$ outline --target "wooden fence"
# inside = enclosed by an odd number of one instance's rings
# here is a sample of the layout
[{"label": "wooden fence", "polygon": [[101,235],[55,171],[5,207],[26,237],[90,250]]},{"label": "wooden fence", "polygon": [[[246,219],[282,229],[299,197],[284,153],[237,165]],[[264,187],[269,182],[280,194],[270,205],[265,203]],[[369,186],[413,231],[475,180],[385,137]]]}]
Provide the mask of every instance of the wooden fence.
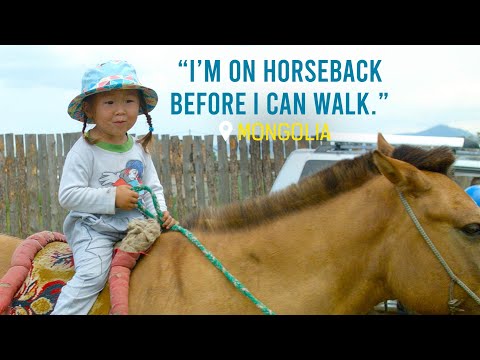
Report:
[{"label": "wooden fence", "polygon": [[[154,135],[155,139],[151,152],[153,160],[163,187],[168,208],[177,220],[181,220],[190,210],[207,206],[216,206],[243,199],[268,193],[287,156],[297,148],[313,148],[321,145],[319,141],[267,140],[247,142],[243,137],[239,142],[236,135],[230,135],[228,145],[221,136],[184,136]],[[58,187],[66,154],[82,133],[67,133],[65,134],[34,134],[18,135],[10,134],[0,135],[0,232],[23,238],[42,230],[61,231],[66,212],[58,203]]]}]

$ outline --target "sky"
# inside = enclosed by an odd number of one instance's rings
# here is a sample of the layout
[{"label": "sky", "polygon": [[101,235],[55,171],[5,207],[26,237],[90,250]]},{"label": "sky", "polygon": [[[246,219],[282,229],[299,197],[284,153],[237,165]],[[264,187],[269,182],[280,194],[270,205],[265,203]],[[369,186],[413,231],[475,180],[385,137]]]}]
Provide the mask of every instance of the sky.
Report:
[{"label": "sky", "polygon": [[[265,124],[309,124],[310,129],[327,124],[330,132],[395,134],[421,131],[440,124],[463,129],[475,134],[480,131],[480,45],[161,45],[0,45],[0,134],[68,133],[81,131],[82,124],[70,118],[66,111],[70,101],[80,93],[82,77],[87,68],[112,59],[126,60],[134,66],[141,83],[155,90],[160,98],[156,108],[151,112],[155,133],[174,135],[220,135],[219,124],[226,120],[232,123],[232,134],[237,134],[239,125],[258,123]],[[140,115],[132,133],[145,134],[148,128],[144,115]],[[233,106],[226,106],[221,99],[233,97]],[[321,99],[324,106],[316,106]],[[255,95],[258,100],[255,113]]]}]

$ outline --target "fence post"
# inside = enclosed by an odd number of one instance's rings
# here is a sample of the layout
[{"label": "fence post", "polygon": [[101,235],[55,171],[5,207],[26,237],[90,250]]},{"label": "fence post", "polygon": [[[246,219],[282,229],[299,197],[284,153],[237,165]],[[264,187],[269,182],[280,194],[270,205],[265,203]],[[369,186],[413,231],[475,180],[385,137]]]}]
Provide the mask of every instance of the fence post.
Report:
[{"label": "fence post", "polygon": [[206,205],[205,193],[204,168],[204,160],[203,156],[201,140],[201,136],[194,136],[194,147],[193,151],[195,172],[195,182],[197,195],[198,207],[203,209]]},{"label": "fence post", "polygon": [[171,153],[170,140],[169,135],[161,135],[161,150],[160,148],[161,155],[161,172],[163,175],[162,185],[164,189],[164,193],[166,198],[167,207],[173,210],[173,189],[172,185],[171,164]]},{"label": "fence post", "polygon": [[249,159],[249,151],[245,136],[239,140],[240,160],[240,169],[241,191],[241,199],[246,199],[252,195],[250,183],[251,165]]},{"label": "fence post", "polygon": [[59,219],[60,211],[59,212],[60,205],[58,201],[58,193],[59,183],[57,175],[57,162],[56,149],[55,136],[52,134],[48,134],[46,139],[48,155],[47,153],[48,168],[49,170],[48,174],[49,182],[50,209],[51,217],[51,226],[49,229],[52,231],[61,231],[61,227]]},{"label": "fence post", "polygon": [[26,155],[27,174],[28,212],[29,213],[28,234],[30,235],[40,231],[39,220],[40,215],[39,200],[39,180],[37,160],[37,140],[35,134],[27,134],[25,139],[26,141],[27,157]]},{"label": "fence post", "polygon": [[18,206],[19,224],[19,233],[21,238],[26,238],[28,231],[28,222],[29,218],[27,210],[28,208],[28,204],[26,173],[26,163],[25,158],[24,139],[24,135],[15,135],[16,163],[16,186]]},{"label": "fence post", "polygon": [[273,183],[272,176],[272,168],[270,152],[270,140],[262,140],[262,169],[263,177],[264,181],[265,193],[269,192],[271,188]]},{"label": "fence post", "polygon": [[181,221],[185,214],[185,205],[183,192],[184,188],[183,184],[182,151],[180,141],[178,136],[171,136],[172,158],[172,166],[175,178],[176,198],[177,220]]},{"label": "fence post", "polygon": [[219,196],[220,204],[226,204],[230,202],[230,182],[228,170],[228,157],[227,152],[226,143],[222,136],[217,136],[218,158],[218,171],[219,185],[218,183],[219,191]]},{"label": "fence post", "polygon": [[215,154],[213,150],[213,145],[214,135],[205,135],[205,148],[206,152],[205,169],[207,180],[208,198],[208,202],[210,206],[216,206],[218,202],[217,197],[217,188],[216,181],[217,179],[215,169]]},{"label": "fence post", "polygon": [[194,184],[192,180],[193,172],[192,160],[193,154],[192,152],[193,140],[191,135],[187,135],[182,137],[183,153],[183,176],[184,182],[185,198],[186,212],[191,211],[196,208],[195,191]]},{"label": "fence post", "polygon": [[231,201],[236,201],[240,199],[239,194],[239,184],[238,167],[237,152],[238,148],[237,135],[230,135],[229,138],[230,154],[229,165],[229,169],[231,181]]},{"label": "fence post", "polygon": [[42,218],[42,227],[45,229],[51,229],[51,223],[50,200],[49,189],[50,189],[48,173],[49,173],[47,155],[47,151],[46,134],[39,134],[38,137],[38,162],[39,174],[41,181],[40,191],[42,198],[42,204],[40,213]]},{"label": "fence post", "polygon": [[250,141],[250,158],[252,178],[253,192],[253,196],[263,195],[264,193],[262,168],[260,141]]},{"label": "fence post", "polygon": [[7,232],[6,205],[6,201],[7,197],[5,196],[6,192],[6,174],[5,157],[4,153],[5,149],[5,144],[4,135],[0,133],[0,232],[5,233]]},{"label": "fence post", "polygon": [[8,213],[9,217],[10,233],[20,237],[19,231],[18,214],[18,203],[16,185],[16,168],[15,163],[14,142],[14,138],[13,134],[5,134],[6,150],[6,160],[5,164],[6,172],[5,171],[6,179],[6,190],[7,188],[9,210]]}]

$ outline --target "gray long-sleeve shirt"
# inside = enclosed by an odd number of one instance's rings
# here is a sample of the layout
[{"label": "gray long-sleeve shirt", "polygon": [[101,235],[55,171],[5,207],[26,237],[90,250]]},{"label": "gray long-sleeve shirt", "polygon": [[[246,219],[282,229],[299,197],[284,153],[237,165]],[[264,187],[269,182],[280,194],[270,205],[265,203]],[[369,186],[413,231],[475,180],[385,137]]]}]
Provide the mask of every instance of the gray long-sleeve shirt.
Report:
[{"label": "gray long-sleeve shirt", "polygon": [[[129,141],[122,145],[107,145],[103,143],[92,145],[81,138],[76,142],[67,155],[64,166],[58,194],[60,205],[68,210],[96,214],[114,214],[120,211],[115,205],[116,186],[128,184],[133,186],[140,185],[148,185],[157,198],[159,206],[163,212],[167,209],[162,187],[150,155],[144,151],[141,145],[135,142],[134,138],[129,135]],[[142,191],[139,196],[144,202],[146,207],[152,214],[156,214],[152,198],[148,192]]]}]

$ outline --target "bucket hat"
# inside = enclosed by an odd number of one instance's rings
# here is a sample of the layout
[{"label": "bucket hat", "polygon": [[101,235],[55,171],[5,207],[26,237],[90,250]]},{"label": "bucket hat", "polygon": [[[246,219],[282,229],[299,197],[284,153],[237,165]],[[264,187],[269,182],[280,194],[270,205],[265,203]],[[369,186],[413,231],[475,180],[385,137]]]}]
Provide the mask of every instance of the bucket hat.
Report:
[{"label": "bucket hat", "polygon": [[[125,61],[121,60],[112,60],[88,69],[84,74],[82,80],[82,92],[71,101],[68,107],[68,114],[74,119],[83,122],[85,115],[82,106],[83,100],[88,96],[102,92],[119,89],[139,89],[143,94],[147,108],[147,112],[151,112],[155,107],[158,101],[157,93],[152,89],[144,86],[139,82],[136,71],[132,65]],[[93,123],[93,119],[87,119],[87,123]],[[142,114],[142,110],[140,107],[139,114]]]}]

